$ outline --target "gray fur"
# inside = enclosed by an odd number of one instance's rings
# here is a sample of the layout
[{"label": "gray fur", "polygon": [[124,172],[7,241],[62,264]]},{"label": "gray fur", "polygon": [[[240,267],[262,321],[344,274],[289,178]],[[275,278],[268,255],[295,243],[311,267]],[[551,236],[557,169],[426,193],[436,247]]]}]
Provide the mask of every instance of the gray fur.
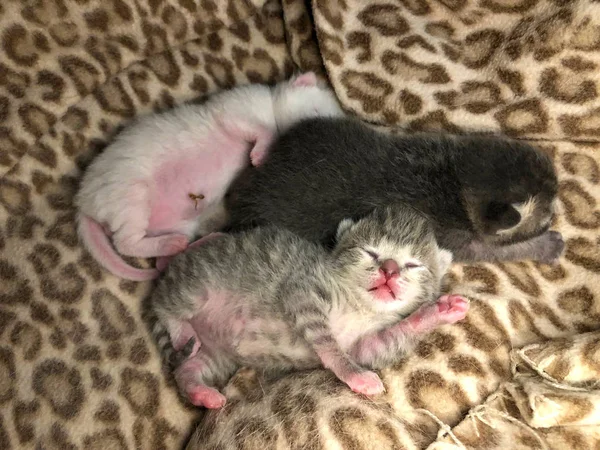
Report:
[{"label": "gray fur", "polygon": [[[204,384],[216,386],[226,381],[239,366],[259,367],[263,370],[309,369],[321,365],[317,350],[325,348],[343,364],[332,369],[342,380],[345,374],[365,371],[348,355],[354,353],[364,367],[384,367],[397,359],[414,336],[407,335],[395,339],[396,344],[366,360],[363,351],[360,358],[354,346],[363,335],[380,331],[398,322],[425,304],[434,302],[439,294],[441,281],[451,261],[451,255],[437,246],[432,227],[423,216],[407,208],[392,206],[378,209],[359,221],[341,226],[337,245],[331,252],[286,230],[268,226],[212,239],[196,249],[187,251],[175,257],[158,283],[150,299],[151,309],[158,320],[153,332],[166,361],[177,366],[189,355],[191,341],[179,342],[176,354],[170,343],[180,341],[181,330],[191,324],[201,343],[200,351],[192,358],[199,358],[205,368],[199,376]],[[409,287],[402,292],[402,300],[379,305],[368,288],[372,275],[378,273],[380,263],[366,253],[365,248],[378,253],[380,261],[391,257],[403,268],[405,262],[419,260],[423,267],[403,269],[400,274]]]},{"label": "gray fur", "polygon": [[331,246],[334,241],[337,224],[345,217],[360,218],[376,207],[392,203],[405,203],[428,215],[434,224],[436,237],[441,247],[449,249],[458,261],[534,259],[552,263],[562,252],[564,244],[560,235],[547,232],[552,215],[558,184],[552,161],[543,153],[522,141],[479,135],[454,136],[441,134],[419,134],[407,136],[391,136],[373,130],[357,120],[347,119],[309,119],[301,122],[280,136],[272,145],[269,156],[261,167],[245,171],[230,188],[226,200],[231,219],[227,231],[237,231],[259,225],[271,224],[286,228],[305,238]]}]

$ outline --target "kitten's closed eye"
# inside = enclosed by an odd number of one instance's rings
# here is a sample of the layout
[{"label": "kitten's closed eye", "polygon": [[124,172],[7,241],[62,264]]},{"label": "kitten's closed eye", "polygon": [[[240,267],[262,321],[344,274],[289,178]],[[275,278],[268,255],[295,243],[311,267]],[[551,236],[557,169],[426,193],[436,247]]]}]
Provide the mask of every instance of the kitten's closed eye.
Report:
[{"label": "kitten's closed eye", "polygon": [[411,270],[410,269],[422,268],[423,266],[421,263],[417,262],[407,262],[403,267],[403,268]]},{"label": "kitten's closed eye", "polygon": [[372,250],[368,249],[362,249],[365,253],[375,261],[378,261],[380,257],[379,254],[378,254]]}]

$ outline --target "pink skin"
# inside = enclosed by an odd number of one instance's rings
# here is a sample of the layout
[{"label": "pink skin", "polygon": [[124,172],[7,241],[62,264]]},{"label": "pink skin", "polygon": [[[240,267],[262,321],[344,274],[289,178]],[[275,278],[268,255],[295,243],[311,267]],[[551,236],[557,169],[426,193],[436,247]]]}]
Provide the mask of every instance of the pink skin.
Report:
[{"label": "pink skin", "polygon": [[390,327],[364,336],[355,343],[351,352],[356,358],[359,363],[371,361],[378,358],[385,358],[390,349],[405,347],[406,343],[418,336],[425,334],[444,324],[452,324],[465,318],[469,308],[469,301],[458,295],[442,295],[435,304],[424,305],[405,319]]},{"label": "pink skin", "polygon": [[[224,236],[224,233],[219,232],[215,232],[207,235],[193,242],[187,246],[187,249],[191,249],[196,248],[200,246],[210,239],[221,236]],[[170,261],[174,256],[175,255],[169,256],[157,257],[155,266],[157,270],[161,272],[165,270],[167,266]]]},{"label": "pink skin", "polygon": [[226,402],[226,398],[216,389],[209,387],[202,383],[202,374],[206,369],[203,363],[197,358],[189,358],[175,371],[175,378],[178,385],[186,395],[190,402],[196,406],[202,406],[209,409],[217,409],[223,407]]},{"label": "pink skin", "polygon": [[[181,152],[173,151],[178,156],[163,162],[155,172],[152,179],[141,181],[132,186],[123,205],[131,213],[124,225],[112,236],[115,248],[123,255],[145,258],[174,256],[188,247],[191,222],[196,220],[202,213],[206,202],[217,200],[224,194],[234,176],[247,164],[248,150],[254,144],[249,156],[254,165],[262,164],[274,135],[263,127],[231,120],[225,122],[226,126],[207,137],[206,142],[199,142],[195,147],[182,152],[188,156],[182,157]],[[80,228],[89,250],[100,263],[113,273],[124,278],[140,281],[156,278],[160,272],[153,270],[136,269],[126,264],[111,246],[104,231],[107,227],[84,215]],[[193,201],[189,194],[203,195],[204,199]],[[166,266],[167,260],[160,262],[161,271]],[[140,205],[148,205],[147,209]]]},{"label": "pink skin", "polygon": [[384,302],[389,302],[396,301],[400,296],[403,285],[406,282],[400,278],[400,268],[395,260],[390,259],[383,261],[379,269],[378,274],[371,284],[369,291],[373,293],[374,297],[379,301]]}]

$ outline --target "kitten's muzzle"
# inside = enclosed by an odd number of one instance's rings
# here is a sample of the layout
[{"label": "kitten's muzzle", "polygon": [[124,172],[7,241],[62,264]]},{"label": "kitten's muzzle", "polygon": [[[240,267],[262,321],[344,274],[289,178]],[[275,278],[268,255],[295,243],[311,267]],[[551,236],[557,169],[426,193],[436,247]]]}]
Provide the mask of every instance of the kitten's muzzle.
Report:
[{"label": "kitten's muzzle", "polygon": [[394,276],[395,275],[399,275],[400,271],[400,268],[396,261],[392,259],[388,259],[383,261],[381,265],[379,270],[383,273],[386,279],[388,279]]}]

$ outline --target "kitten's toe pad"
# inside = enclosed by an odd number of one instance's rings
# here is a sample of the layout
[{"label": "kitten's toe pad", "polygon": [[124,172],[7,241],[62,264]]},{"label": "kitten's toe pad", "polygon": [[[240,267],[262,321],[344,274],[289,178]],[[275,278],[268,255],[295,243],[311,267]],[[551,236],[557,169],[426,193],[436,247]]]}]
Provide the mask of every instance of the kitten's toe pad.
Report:
[{"label": "kitten's toe pad", "polygon": [[384,386],[378,375],[373,372],[366,371],[364,372],[356,373],[349,376],[346,381],[347,385],[351,388],[352,391],[369,396],[380,394],[384,391]]},{"label": "kitten's toe pad", "polygon": [[439,298],[437,304],[438,314],[441,322],[450,324],[461,320],[465,318],[469,309],[469,301],[458,295],[444,295]]},{"label": "kitten's toe pad", "polygon": [[166,268],[167,267],[169,262],[172,258],[174,256],[163,256],[161,257],[157,257],[156,260],[155,266],[158,271],[163,272]]},{"label": "kitten's toe pad", "polygon": [[539,248],[541,252],[540,256],[538,260],[543,263],[550,264],[555,264],[564,250],[565,244],[561,233],[554,231],[548,231],[539,237]]},{"label": "kitten's toe pad", "polygon": [[196,386],[191,388],[187,391],[187,395],[190,402],[196,406],[203,406],[209,409],[218,409],[224,406],[227,398],[215,389],[205,386]]}]

